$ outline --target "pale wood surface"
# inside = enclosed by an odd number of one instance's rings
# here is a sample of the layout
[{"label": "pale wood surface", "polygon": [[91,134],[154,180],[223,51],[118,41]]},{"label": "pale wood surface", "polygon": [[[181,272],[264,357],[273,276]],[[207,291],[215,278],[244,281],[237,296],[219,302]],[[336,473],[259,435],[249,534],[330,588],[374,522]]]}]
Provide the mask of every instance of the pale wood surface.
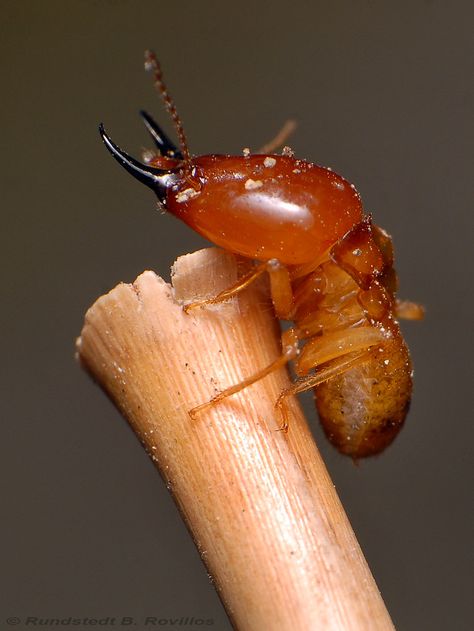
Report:
[{"label": "pale wood surface", "polygon": [[228,303],[184,313],[178,302],[214,295],[234,282],[238,273],[234,256],[212,248],[179,258],[173,269],[174,290],[152,272],[144,272],[132,285],[121,284],[89,308],[77,347],[80,360],[120,409],[158,467],[178,505],[232,621],[239,631],[384,630],[394,629],[392,623],[298,405],[292,400],[289,434],[277,431],[274,403],[280,391],[290,382],[284,369],[206,411],[195,421],[191,421],[187,410],[210,399],[218,391],[237,382],[273,360],[279,354],[279,331],[268,300],[265,282],[259,282]]}]

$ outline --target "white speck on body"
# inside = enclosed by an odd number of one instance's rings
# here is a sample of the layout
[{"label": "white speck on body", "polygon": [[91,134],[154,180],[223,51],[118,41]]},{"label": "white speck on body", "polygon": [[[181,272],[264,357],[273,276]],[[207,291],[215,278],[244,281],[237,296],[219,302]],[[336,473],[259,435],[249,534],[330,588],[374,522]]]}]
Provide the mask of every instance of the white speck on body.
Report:
[{"label": "white speck on body", "polygon": [[246,147],[245,148],[244,147],[242,151],[244,156],[245,157],[249,157],[250,153],[250,148]]},{"label": "white speck on body", "polygon": [[298,174],[301,173],[301,170],[297,168],[296,168],[292,171],[294,174]]},{"label": "white speck on body", "polygon": [[383,362],[386,366],[389,365],[390,361],[389,359],[385,359],[387,360],[383,360],[385,361]]},{"label": "white speck on body", "polygon": [[294,153],[292,149],[288,146],[284,146],[282,150],[282,155],[288,157],[294,157]]},{"label": "white speck on body", "polygon": [[274,167],[276,163],[276,159],[272,157],[268,157],[268,155],[264,160],[264,166],[269,168]]},{"label": "white speck on body", "polygon": [[143,163],[148,164],[154,159],[156,155],[153,151],[149,150],[144,150],[142,154]]},{"label": "white speck on body", "polygon": [[344,190],[345,188],[344,184],[341,182],[337,180],[336,180],[332,182],[332,185],[336,188],[340,190]]},{"label": "white speck on body", "polygon": [[359,248],[357,248],[353,250],[352,253],[355,256],[361,256],[362,252],[363,251]]},{"label": "white speck on body", "polygon": [[188,188],[181,191],[176,195],[176,200],[178,203],[182,203],[187,201],[200,194],[198,190],[197,192],[194,188]]},{"label": "white speck on body", "polygon": [[252,190],[257,189],[263,186],[263,182],[260,180],[254,180],[250,178],[249,178],[245,181],[245,185],[244,185],[246,190]]}]

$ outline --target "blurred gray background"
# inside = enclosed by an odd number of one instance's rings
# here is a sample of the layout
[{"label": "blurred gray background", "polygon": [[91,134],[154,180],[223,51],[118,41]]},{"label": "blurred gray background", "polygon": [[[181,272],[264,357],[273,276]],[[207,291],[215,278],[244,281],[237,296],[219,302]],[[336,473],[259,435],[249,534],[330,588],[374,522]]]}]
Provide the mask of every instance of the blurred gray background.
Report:
[{"label": "blurred gray background", "polygon": [[172,127],[143,69],[143,49],[156,49],[186,128],[193,153],[239,153],[245,145],[256,149],[273,136],[287,117],[297,117],[299,126],[290,143],[300,157],[331,166],[357,185],[368,211],[394,237],[402,295],[427,305],[426,322],[403,324],[416,369],[415,397],[406,427],[388,452],[357,467],[336,453],[321,435],[310,398],[304,401],[321,450],[397,628],[404,631],[467,629],[472,523],[469,509],[473,425],[470,362],[472,351],[471,229],[472,133],[472,2],[413,1],[409,2],[347,1],[178,2],[102,0],[34,1],[1,1],[2,133],[2,362],[1,395],[2,573],[0,628],[7,628],[6,617],[17,616],[22,630],[26,616],[57,617],[135,616],[140,629],[144,616],[207,618],[221,631],[231,628],[197,553],[160,478],[126,423],[74,361],[74,340],[80,331],[85,310],[101,293],[149,268],[165,275],[177,255],[200,248],[206,243],[178,221],[156,211],[154,195],[120,169],[101,144],[96,127],[103,120],[115,141],[135,155],[149,142],[136,111],[146,107],[173,134]]}]

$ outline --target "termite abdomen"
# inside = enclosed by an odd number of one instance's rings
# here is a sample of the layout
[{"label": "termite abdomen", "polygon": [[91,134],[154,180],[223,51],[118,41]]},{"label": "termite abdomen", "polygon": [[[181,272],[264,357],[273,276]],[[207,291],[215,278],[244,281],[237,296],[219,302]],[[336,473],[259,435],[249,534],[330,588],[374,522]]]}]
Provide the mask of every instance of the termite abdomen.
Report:
[{"label": "termite abdomen", "polygon": [[339,451],[356,459],[373,455],[381,452],[395,439],[403,424],[409,408],[412,389],[411,364],[408,350],[399,331],[398,326],[394,326],[393,337],[373,350],[371,360],[363,363],[319,385],[314,389],[317,408],[321,423],[328,438]]}]

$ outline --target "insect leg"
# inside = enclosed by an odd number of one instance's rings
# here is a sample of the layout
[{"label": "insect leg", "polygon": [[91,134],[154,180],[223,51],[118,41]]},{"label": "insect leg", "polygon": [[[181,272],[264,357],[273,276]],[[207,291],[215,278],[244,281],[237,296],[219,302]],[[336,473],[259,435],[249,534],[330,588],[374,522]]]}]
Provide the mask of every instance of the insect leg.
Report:
[{"label": "insect leg", "polygon": [[233,297],[260,277],[267,270],[267,263],[265,262],[257,266],[239,279],[235,284],[219,293],[218,295],[211,298],[195,301],[184,306],[184,311],[187,313],[196,308],[208,305],[215,304],[225,301]]},{"label": "insect leg", "polygon": [[288,316],[292,308],[293,296],[289,274],[286,267],[280,263],[277,259],[272,259],[258,265],[253,269],[238,280],[235,284],[221,292],[217,296],[210,298],[196,301],[184,306],[184,311],[187,313],[196,308],[208,305],[220,303],[233,297],[246,288],[263,274],[268,271],[270,278],[272,299],[274,304],[276,314],[278,318],[284,318]]},{"label": "insect leg", "polygon": [[425,311],[423,306],[419,304],[410,301],[400,300],[397,299],[395,306],[395,314],[397,318],[409,320],[422,320],[424,317]]},{"label": "insect leg", "polygon": [[294,304],[292,287],[288,268],[276,259],[272,259],[266,263],[270,281],[270,290],[276,316],[280,319],[290,319]]},{"label": "insect leg", "polygon": [[237,393],[265,377],[285,365],[297,355],[298,351],[298,338],[294,329],[289,329],[282,334],[282,354],[273,362],[261,370],[237,384],[222,391],[215,396],[210,400],[190,410],[189,415],[194,421],[198,414],[214,406],[224,399],[232,395]]},{"label": "insect leg", "polygon": [[275,407],[281,420],[280,430],[285,432],[288,431],[289,419],[286,399],[291,396],[309,390],[322,383],[345,372],[350,369],[370,359],[370,351],[365,350],[338,358],[326,366],[318,370],[316,374],[304,377],[297,380],[288,388],[283,391],[278,398]]},{"label": "insect leg", "polygon": [[280,130],[275,137],[260,148],[257,153],[262,154],[273,153],[277,149],[283,145],[296,128],[297,124],[295,120],[289,119],[284,124]]},{"label": "insect leg", "polygon": [[321,336],[315,336],[308,340],[299,356],[295,367],[296,373],[300,376],[304,376],[317,367],[327,363],[340,357],[345,357],[352,353],[364,351],[373,346],[384,344],[386,337],[379,327],[367,326],[357,327],[326,332]]}]

